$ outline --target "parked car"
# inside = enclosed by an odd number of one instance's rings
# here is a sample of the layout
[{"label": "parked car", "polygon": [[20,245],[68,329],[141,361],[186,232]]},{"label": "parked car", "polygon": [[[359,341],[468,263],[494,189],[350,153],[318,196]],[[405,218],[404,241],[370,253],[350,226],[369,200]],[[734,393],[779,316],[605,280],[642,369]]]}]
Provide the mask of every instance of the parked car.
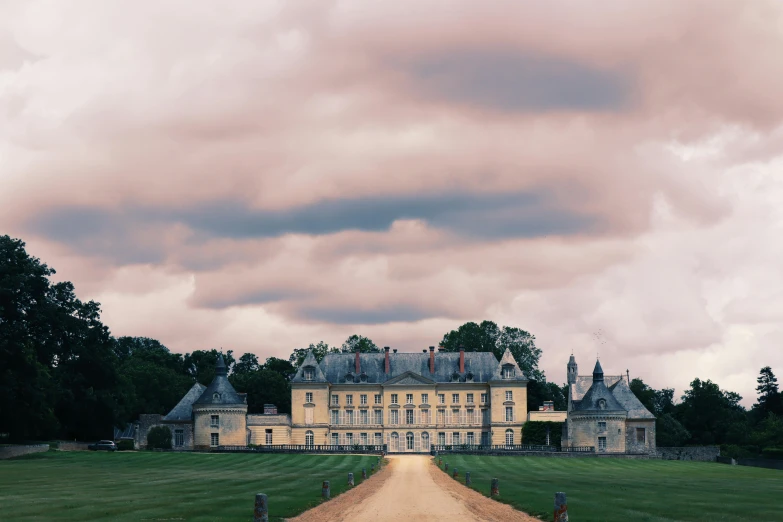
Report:
[{"label": "parked car", "polygon": [[88,445],[88,449],[94,451],[101,450],[112,451],[112,452],[117,450],[117,446],[113,441],[109,440],[101,440],[93,444]]}]

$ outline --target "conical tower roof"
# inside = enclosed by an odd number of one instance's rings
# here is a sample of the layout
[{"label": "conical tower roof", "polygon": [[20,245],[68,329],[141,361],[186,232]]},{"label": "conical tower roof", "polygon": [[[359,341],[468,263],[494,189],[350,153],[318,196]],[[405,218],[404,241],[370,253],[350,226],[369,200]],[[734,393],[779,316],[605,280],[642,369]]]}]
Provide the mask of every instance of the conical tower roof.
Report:
[{"label": "conical tower roof", "polygon": [[194,405],[218,404],[229,405],[246,404],[245,398],[239,395],[229,381],[227,377],[227,369],[222,355],[218,355],[215,368],[215,376],[210,384],[206,389],[199,399],[194,402]]},{"label": "conical tower roof", "polygon": [[604,376],[603,370],[598,359],[596,363],[593,373],[593,380],[595,381],[599,380],[603,382]]}]

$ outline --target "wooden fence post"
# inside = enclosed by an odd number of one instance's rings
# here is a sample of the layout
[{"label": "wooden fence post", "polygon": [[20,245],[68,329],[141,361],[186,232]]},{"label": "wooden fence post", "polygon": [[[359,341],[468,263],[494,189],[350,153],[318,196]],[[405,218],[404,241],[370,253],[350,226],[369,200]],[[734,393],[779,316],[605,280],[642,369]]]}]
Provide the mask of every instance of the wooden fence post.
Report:
[{"label": "wooden fence post", "polygon": [[499,496],[499,481],[496,477],[491,480],[491,497]]},{"label": "wooden fence post", "polygon": [[362,478],[363,480],[367,479],[367,475],[366,468],[362,468]]},{"label": "wooden fence post", "polygon": [[262,493],[257,493],[255,499],[254,517],[253,522],[269,522],[268,513],[268,500],[267,495]]},{"label": "wooden fence post", "polygon": [[323,481],[322,488],[322,498],[329,500],[330,496],[330,485],[329,481]]},{"label": "wooden fence post", "polygon": [[354,474],[352,473],[348,473],[348,486],[353,487],[354,485]]},{"label": "wooden fence post", "polygon": [[453,478],[458,478],[458,468],[455,467],[453,471]]},{"label": "wooden fence post", "polygon": [[469,471],[465,473],[465,482],[466,486],[470,486],[471,484],[471,480],[470,473]]}]

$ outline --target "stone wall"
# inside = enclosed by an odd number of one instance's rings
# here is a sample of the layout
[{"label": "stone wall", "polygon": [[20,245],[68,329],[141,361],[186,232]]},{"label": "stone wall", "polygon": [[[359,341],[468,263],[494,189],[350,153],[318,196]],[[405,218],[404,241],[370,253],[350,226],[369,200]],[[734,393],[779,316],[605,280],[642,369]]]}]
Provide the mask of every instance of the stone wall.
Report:
[{"label": "stone wall", "polygon": [[159,414],[141,414],[138,423],[138,428],[136,431],[136,438],[134,442],[136,449],[142,449],[146,448],[147,440],[147,436],[150,429],[160,424],[163,416]]},{"label": "stone wall", "polygon": [[[625,451],[628,453],[654,453],[656,448],[655,442],[656,438],[655,423],[654,419],[648,420],[628,420],[626,423],[626,442]],[[644,442],[638,442],[638,437],[637,429],[644,429]]]},{"label": "stone wall", "polygon": [[719,446],[699,446],[695,447],[657,447],[655,453],[651,454],[651,458],[656,458],[664,460],[687,460],[711,462],[716,462],[717,458],[720,454],[720,450]]},{"label": "stone wall", "polygon": [[88,450],[89,443],[85,442],[63,441],[59,441],[57,445],[57,449],[63,451],[84,451]]},{"label": "stone wall", "polygon": [[49,444],[40,444],[38,445],[30,445],[10,446],[0,447],[0,459],[7,459],[35,453],[45,452],[49,450]]},{"label": "stone wall", "polygon": [[742,466],[746,466],[759,467],[771,469],[783,470],[783,460],[765,459],[760,459],[746,458],[744,459],[737,459],[737,464]]}]

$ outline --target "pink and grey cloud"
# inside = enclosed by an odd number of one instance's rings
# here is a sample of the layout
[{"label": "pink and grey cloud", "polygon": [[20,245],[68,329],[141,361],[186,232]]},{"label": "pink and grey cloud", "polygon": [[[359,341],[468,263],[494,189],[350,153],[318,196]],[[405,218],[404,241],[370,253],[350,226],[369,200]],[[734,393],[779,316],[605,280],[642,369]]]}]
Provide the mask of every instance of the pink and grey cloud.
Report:
[{"label": "pink and grey cloud", "polygon": [[487,319],[532,330],[545,353],[541,363],[552,381],[563,381],[563,366],[572,350],[587,366],[599,349],[607,371],[629,370],[654,385],[683,388],[692,377],[710,378],[752,400],[756,373],[762,365],[783,366],[783,276],[779,275],[783,148],[783,64],[781,60],[783,7],[777,2],[607,2],[587,8],[584,3],[432,2],[198,2],[136,3],[82,0],[67,3],[29,0],[0,4],[0,230],[27,240],[30,250],[75,283],[81,297],[99,300],[114,335],[153,335],[178,352],[218,346],[276,356],[321,339],[337,344],[356,331],[407,351],[427,346],[464,321]]}]

